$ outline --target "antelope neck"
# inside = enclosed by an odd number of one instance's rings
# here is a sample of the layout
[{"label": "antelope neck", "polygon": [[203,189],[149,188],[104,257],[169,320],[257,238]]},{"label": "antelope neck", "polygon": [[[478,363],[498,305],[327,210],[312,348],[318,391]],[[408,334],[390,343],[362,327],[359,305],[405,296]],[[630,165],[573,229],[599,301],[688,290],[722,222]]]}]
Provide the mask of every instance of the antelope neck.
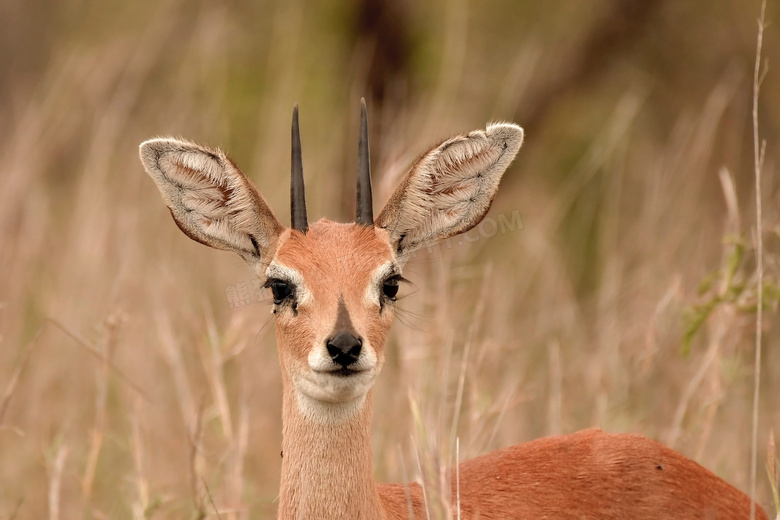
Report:
[{"label": "antelope neck", "polygon": [[[370,442],[370,422],[372,410],[372,391],[360,402],[347,404],[305,403],[309,398],[297,395],[286,375],[283,375],[283,452],[279,512],[279,520],[306,519],[355,519],[378,520],[384,517],[374,480]],[[305,406],[321,407],[313,412]],[[334,410],[328,407],[348,407]],[[324,412],[321,418],[315,416],[320,412]],[[325,411],[336,412],[325,416]]]}]

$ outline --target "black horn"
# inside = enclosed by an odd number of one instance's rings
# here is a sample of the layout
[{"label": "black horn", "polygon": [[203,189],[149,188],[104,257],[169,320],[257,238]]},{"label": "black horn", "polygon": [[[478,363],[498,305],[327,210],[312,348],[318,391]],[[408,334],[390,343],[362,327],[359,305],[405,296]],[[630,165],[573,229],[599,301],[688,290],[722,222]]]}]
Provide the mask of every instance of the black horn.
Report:
[{"label": "black horn", "polygon": [[293,229],[306,233],[308,229],[308,224],[305,197],[305,191],[303,174],[301,144],[298,117],[298,107],[296,103],[294,107],[292,121],[292,141],[291,164],[291,221]]},{"label": "black horn", "polygon": [[369,143],[367,113],[365,99],[361,98],[360,132],[359,137],[358,164],[357,191],[356,218],[356,223],[372,227],[374,223],[373,214]]}]

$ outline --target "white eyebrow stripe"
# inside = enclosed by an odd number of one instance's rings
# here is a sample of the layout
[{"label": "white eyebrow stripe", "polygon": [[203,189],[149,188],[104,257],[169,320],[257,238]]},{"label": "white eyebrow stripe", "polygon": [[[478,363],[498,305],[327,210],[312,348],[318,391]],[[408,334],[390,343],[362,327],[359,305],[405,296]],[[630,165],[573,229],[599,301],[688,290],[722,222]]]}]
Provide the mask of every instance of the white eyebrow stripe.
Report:
[{"label": "white eyebrow stripe", "polygon": [[311,293],[305,282],[304,278],[300,272],[290,267],[284,265],[276,261],[272,261],[268,266],[265,273],[267,278],[276,278],[290,282],[295,286],[297,303],[307,303],[312,297]]},{"label": "white eyebrow stripe", "polygon": [[371,275],[371,282],[367,288],[363,299],[368,303],[372,303],[376,305],[380,305],[380,293],[381,289],[378,285],[389,276],[393,274],[400,274],[400,268],[392,261],[387,261],[375,269]]}]

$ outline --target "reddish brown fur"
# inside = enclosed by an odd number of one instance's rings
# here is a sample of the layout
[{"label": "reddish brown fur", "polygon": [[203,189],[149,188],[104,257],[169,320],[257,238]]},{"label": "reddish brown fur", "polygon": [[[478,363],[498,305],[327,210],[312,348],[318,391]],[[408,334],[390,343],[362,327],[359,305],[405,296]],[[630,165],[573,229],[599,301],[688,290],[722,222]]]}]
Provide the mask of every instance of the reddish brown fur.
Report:
[{"label": "reddish brown fur", "polygon": [[[277,316],[277,333],[280,339],[292,352],[298,362],[304,362],[315,339],[329,333],[336,320],[339,297],[343,297],[354,324],[358,325],[359,333],[368,339],[377,352],[381,362],[385,338],[393,318],[392,312],[379,313],[377,308],[368,308],[363,301],[363,291],[369,284],[371,275],[374,269],[393,258],[386,232],[379,228],[337,223],[323,219],[311,225],[306,234],[288,229],[280,238],[274,260],[305,274],[307,285],[314,297],[311,305],[302,304],[298,305],[298,315],[294,321]],[[287,356],[285,349],[280,349],[280,356]]]},{"label": "reddish brown fur", "polygon": [[[749,497],[693,461],[653,440],[630,434],[609,434],[597,429],[588,429],[569,435],[549,437],[502,449],[460,464],[461,518],[532,520],[541,518],[584,519],[669,518],[687,520],[748,519],[750,509]],[[395,512],[388,518],[407,519],[404,485],[379,485],[380,495],[388,510]],[[426,518],[421,489],[418,485],[406,486],[413,498],[415,518]],[[767,514],[759,507],[755,518],[767,520]],[[452,496],[455,501],[456,492],[453,474]]]}]

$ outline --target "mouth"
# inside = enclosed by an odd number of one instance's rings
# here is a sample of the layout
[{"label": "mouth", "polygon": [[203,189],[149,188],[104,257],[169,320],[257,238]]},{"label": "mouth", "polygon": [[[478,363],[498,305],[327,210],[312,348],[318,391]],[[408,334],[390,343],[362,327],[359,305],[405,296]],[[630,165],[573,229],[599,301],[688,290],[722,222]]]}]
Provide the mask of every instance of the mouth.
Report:
[{"label": "mouth", "polygon": [[341,367],[334,370],[317,371],[317,373],[326,375],[330,375],[338,377],[348,377],[366,372],[368,370],[362,369],[353,369],[346,367]]}]

